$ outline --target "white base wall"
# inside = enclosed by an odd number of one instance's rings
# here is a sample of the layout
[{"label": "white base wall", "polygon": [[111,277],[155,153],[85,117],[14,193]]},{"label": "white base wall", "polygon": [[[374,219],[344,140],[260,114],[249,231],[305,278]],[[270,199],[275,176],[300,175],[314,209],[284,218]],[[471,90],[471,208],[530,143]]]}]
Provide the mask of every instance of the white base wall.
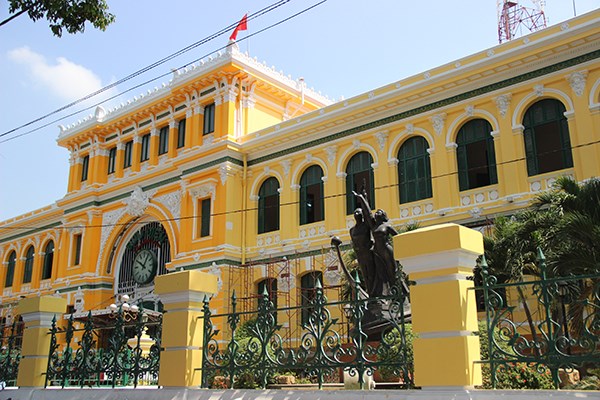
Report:
[{"label": "white base wall", "polygon": [[447,389],[431,390],[375,390],[367,391],[345,390],[238,390],[220,390],[175,388],[165,389],[148,388],[128,389],[52,389],[10,389],[0,390],[0,400],[298,400],[378,400],[383,399],[406,400],[525,400],[600,399],[600,391],[524,390],[456,390]]}]

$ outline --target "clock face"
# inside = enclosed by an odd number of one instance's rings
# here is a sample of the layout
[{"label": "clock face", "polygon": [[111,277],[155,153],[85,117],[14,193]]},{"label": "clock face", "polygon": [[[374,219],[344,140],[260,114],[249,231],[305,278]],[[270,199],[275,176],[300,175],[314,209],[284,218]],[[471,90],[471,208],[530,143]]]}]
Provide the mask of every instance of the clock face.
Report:
[{"label": "clock face", "polygon": [[137,253],[134,260],[133,267],[133,277],[135,281],[140,284],[146,284],[152,281],[156,273],[157,266],[157,262],[156,257],[152,251],[145,249]]}]

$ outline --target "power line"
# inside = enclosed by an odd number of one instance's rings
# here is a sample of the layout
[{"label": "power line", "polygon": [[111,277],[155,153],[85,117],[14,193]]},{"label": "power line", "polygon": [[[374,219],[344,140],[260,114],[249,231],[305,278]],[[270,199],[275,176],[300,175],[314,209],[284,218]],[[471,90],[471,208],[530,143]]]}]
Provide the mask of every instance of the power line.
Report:
[{"label": "power line", "polygon": [[[237,21],[224,28],[153,63],[122,78],[98,90],[42,116],[10,130],[0,134],[0,138],[8,135],[28,126],[32,125],[82,102],[98,95],[161,65],[185,53],[211,41],[223,35],[237,25],[239,21]],[[147,84],[171,74],[171,72],[168,72],[146,81],[127,90],[88,107],[67,115],[19,135],[7,139],[0,142],[1,143],[17,138],[44,128],[55,123],[96,107],[101,104]],[[280,0],[258,11],[251,14],[246,18],[249,20],[253,20],[262,16],[288,3],[293,0]],[[238,40],[238,42],[245,40],[257,34],[276,26],[305,12],[327,1],[328,0],[324,0],[276,23]],[[178,68],[179,69],[184,68],[216,52],[226,48],[227,44],[201,57]]]},{"label": "power line", "polygon": [[[66,115],[40,126],[25,132],[0,141],[0,144],[28,135],[65,119],[76,115],[88,110],[90,110],[106,102],[112,100],[125,94],[148,84],[154,81],[165,77],[172,74],[172,72],[168,72],[134,86],[126,90],[83,109]],[[241,42],[290,20],[320,5],[328,1],[329,0],[321,0],[321,1],[277,22],[244,37],[235,42]],[[181,69],[191,65],[203,59],[216,52],[226,49],[229,45],[225,45],[177,68],[177,69]],[[20,128],[16,128],[0,135],[2,137]],[[228,31],[224,31],[215,36],[217,38]],[[285,2],[292,1],[290,0],[285,0]],[[37,120],[43,119],[45,117],[42,117]],[[51,112],[48,116],[53,114]],[[213,40],[214,38],[209,39]]]},{"label": "power line", "polygon": [[[0,227],[0,230],[44,230],[61,229],[65,230],[72,229],[84,229],[123,226],[133,226],[148,222],[146,221],[129,221],[124,223],[89,225],[75,225],[67,227],[62,226],[50,228],[29,226]],[[242,209],[232,210],[219,213],[210,213],[211,217],[223,216],[231,214],[237,214],[252,211],[257,211],[260,207],[253,207]],[[159,219],[152,220],[156,222],[171,222],[194,219],[201,217],[200,215],[192,215],[183,217]],[[516,162],[527,161],[527,157],[522,157],[508,160],[494,164],[496,166],[500,166]],[[431,176],[431,180],[438,179],[458,174],[458,170],[457,171]],[[578,148],[582,148],[600,143],[600,140],[569,147],[572,150]],[[380,190],[399,187],[400,183],[395,183],[376,187],[373,190]],[[300,204],[300,201],[294,201],[292,202],[281,203],[277,206],[267,207],[265,208],[279,208],[293,205]],[[322,200],[339,197],[346,197],[348,193],[339,193],[330,195],[324,196]],[[540,153],[537,155],[547,155],[564,151],[561,149]],[[480,167],[467,169],[470,170],[480,169]]]}]

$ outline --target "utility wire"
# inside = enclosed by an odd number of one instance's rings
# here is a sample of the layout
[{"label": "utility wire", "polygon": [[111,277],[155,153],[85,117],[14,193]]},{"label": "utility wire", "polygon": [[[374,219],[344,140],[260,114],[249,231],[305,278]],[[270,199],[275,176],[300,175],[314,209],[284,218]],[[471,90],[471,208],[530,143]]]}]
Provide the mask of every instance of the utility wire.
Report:
[{"label": "utility wire", "polygon": [[[134,225],[144,224],[148,221],[131,221],[124,223],[105,224],[91,225],[76,225],[65,227],[65,226],[49,228],[30,226],[18,226],[0,227],[0,230],[44,230],[61,229],[65,230],[70,229],[80,229],[97,228]],[[211,213],[210,217],[223,216],[233,214],[237,214],[250,211],[257,211],[258,207],[240,209],[216,213]],[[192,215],[183,217],[159,219],[152,221],[161,222],[170,222],[187,220],[199,218],[201,215]],[[522,157],[500,162],[493,165],[499,166],[522,161],[526,161],[527,157]],[[278,208],[300,204],[300,201],[294,201],[292,202],[281,203],[277,206],[264,207],[265,209],[272,208]],[[399,187],[400,183],[395,183],[376,187],[373,190],[380,190]],[[571,149],[582,148],[600,143],[600,140],[569,147]],[[457,171],[431,176],[431,180],[459,174]],[[330,195],[322,196],[322,200],[339,197],[346,197],[348,193],[338,193]],[[563,151],[563,149],[544,152],[537,155],[548,155]],[[480,166],[475,168],[469,168],[468,170],[480,169]]]},{"label": "utility wire", "polygon": [[[40,117],[3,133],[0,136],[3,137],[28,126],[45,119],[117,86],[173,59],[187,52],[211,41],[225,34],[240,22],[236,22],[208,36],[161,59],[98,90]],[[156,80],[172,74],[172,72],[168,72],[160,75],[141,84],[135,86],[116,95],[88,107],[67,115],[19,135],[0,141],[2,143],[34,132],[60,121],[96,107],[105,102],[113,99]],[[247,20],[253,20],[266,14],[288,3],[293,0],[281,0],[248,16]],[[276,23],[238,40],[240,42],[289,20],[327,1],[328,0],[324,0]],[[176,69],[184,68],[216,52],[226,48],[227,44],[201,57]]]}]

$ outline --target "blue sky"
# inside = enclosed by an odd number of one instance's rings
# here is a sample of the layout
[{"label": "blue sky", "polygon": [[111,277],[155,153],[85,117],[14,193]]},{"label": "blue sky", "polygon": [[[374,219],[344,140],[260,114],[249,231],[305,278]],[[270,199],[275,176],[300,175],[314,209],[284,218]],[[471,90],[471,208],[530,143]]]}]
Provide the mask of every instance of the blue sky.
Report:
[{"label": "blue sky", "polygon": [[[240,43],[240,49],[295,78],[304,77],[307,84],[333,99],[347,98],[497,45],[497,17],[495,0],[434,1],[410,2],[395,0],[329,0],[304,14]],[[245,12],[254,13],[277,0],[237,0],[215,1],[180,0],[169,2],[154,0],[108,0],[111,12],[116,15],[116,21],[104,32],[88,27],[83,34],[54,37],[44,20],[33,22],[23,15],[0,28],[0,134],[46,114],[146,66],[239,20]],[[24,136],[0,144],[0,221],[52,204],[65,195],[68,175],[68,151],[57,146],[58,124],[70,124],[90,114],[90,110]],[[147,87],[124,93],[130,88],[211,53],[227,43],[228,33],[154,69],[139,78],[127,82],[100,97],[92,99],[94,104],[110,95],[120,95],[116,102],[125,101],[145,91]],[[239,33],[238,40],[320,1],[318,0],[291,0],[274,11],[249,22],[248,31]],[[550,26],[573,17],[573,0],[547,0],[545,10]],[[599,0],[574,0],[578,16],[600,6]],[[79,105],[1,139],[23,133],[63,115],[83,109],[86,105]],[[0,21],[8,17],[7,2],[3,2],[0,12]],[[165,77],[148,85],[153,88],[170,79]],[[521,5],[532,6],[530,0],[522,0]]]}]

